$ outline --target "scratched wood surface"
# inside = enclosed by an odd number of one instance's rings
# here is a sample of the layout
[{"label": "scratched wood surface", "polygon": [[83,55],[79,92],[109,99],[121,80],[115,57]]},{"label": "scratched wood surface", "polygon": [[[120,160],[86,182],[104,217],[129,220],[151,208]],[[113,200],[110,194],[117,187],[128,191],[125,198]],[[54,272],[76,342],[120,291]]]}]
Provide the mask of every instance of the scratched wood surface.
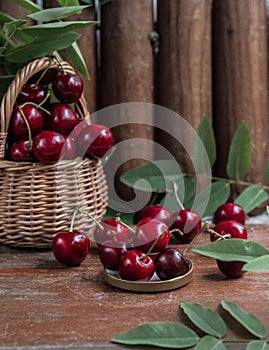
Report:
[{"label": "scratched wood surface", "polygon": [[[188,255],[194,263],[194,273],[193,280],[185,287],[169,292],[153,294],[142,294],[127,292],[111,287],[105,283],[102,274],[102,267],[98,258],[96,246],[92,246],[90,254],[80,267],[74,268],[65,268],[58,264],[50,251],[37,251],[21,250],[0,246],[0,349],[104,349],[124,349],[128,347],[110,343],[111,337],[134,326],[147,322],[158,321],[182,321],[188,325],[188,321],[179,309],[180,302],[186,301],[199,302],[220,312],[229,325],[228,338],[250,338],[248,334],[237,324],[230,319],[219,307],[221,300],[227,300],[237,303],[242,307],[258,316],[266,325],[269,330],[269,315],[268,310],[269,294],[268,290],[269,278],[269,273],[260,274],[246,273],[242,279],[228,280],[218,271],[214,260],[202,257],[190,251]],[[249,238],[262,243],[269,249],[269,225],[248,227]],[[244,345],[229,343],[227,349],[245,349]],[[208,242],[208,237],[205,233],[199,239],[198,243]],[[185,247],[179,245],[180,250]]]}]

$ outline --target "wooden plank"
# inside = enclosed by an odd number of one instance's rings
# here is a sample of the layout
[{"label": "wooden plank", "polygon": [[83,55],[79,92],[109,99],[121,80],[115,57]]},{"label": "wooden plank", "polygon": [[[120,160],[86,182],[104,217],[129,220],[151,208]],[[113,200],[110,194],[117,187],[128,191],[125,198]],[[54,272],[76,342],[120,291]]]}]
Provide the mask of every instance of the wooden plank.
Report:
[{"label": "wooden plank", "polygon": [[229,146],[234,132],[239,123],[244,120],[250,129],[252,141],[252,161],[250,170],[247,177],[248,180],[257,183],[263,181],[264,168],[267,156],[268,146],[268,118],[267,97],[268,93],[267,86],[267,58],[266,35],[266,12],[265,1],[255,0],[224,1],[220,0],[215,0],[213,4],[213,75],[214,81],[213,85],[214,111],[214,122],[218,151],[218,157],[215,169],[216,175],[226,176],[226,166]]},{"label": "wooden plank", "polygon": [[[228,280],[218,271],[214,260],[197,255],[190,251],[188,255],[194,264],[194,278],[186,287],[169,292],[152,294],[125,292],[107,285],[104,280],[96,246],[92,244],[90,254],[80,267],[74,268],[65,268],[56,262],[51,251],[25,250],[0,246],[0,349],[74,349],[119,349],[126,348],[109,342],[111,337],[130,328],[146,322],[159,321],[183,321],[186,325],[190,324],[182,312],[178,310],[180,302],[187,301],[198,302],[218,311],[229,323],[228,337],[234,339],[250,337],[237,323],[232,321],[220,307],[221,300],[227,300],[237,303],[242,307],[258,316],[266,325],[269,330],[269,317],[267,306],[269,301],[268,288],[268,273],[259,274],[247,273],[240,279]],[[250,239],[260,242],[269,248],[268,224],[263,226],[253,226],[248,228]],[[204,234],[199,239],[198,244],[209,241],[208,235]],[[229,349],[243,349],[243,346],[230,344]],[[186,245],[176,245],[182,250]]]}]

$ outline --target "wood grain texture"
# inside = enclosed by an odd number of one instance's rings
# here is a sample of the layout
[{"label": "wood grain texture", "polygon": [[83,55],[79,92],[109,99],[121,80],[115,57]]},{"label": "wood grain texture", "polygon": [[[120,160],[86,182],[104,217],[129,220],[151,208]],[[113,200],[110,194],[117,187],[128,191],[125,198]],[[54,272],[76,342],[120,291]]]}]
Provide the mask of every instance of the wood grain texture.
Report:
[{"label": "wood grain texture", "polygon": [[[80,267],[74,268],[65,268],[56,262],[51,251],[42,251],[20,250],[0,245],[0,349],[18,350],[29,349],[121,349],[128,348],[110,343],[111,337],[130,328],[146,322],[159,321],[182,321],[187,325],[191,325],[179,308],[180,302],[187,301],[198,302],[219,312],[229,324],[228,338],[249,338],[249,335],[220,308],[221,299],[237,303],[242,307],[260,318],[269,329],[269,317],[267,305],[269,301],[268,286],[268,273],[259,274],[247,273],[240,279],[228,280],[218,271],[214,260],[197,255],[190,251],[188,255],[194,265],[194,274],[193,279],[186,287],[165,293],[149,294],[127,292],[111,287],[105,283],[102,274],[102,268],[97,253],[97,248],[92,244],[90,254]],[[268,225],[248,227],[250,239],[262,243],[269,249]],[[228,349],[245,349],[242,344],[229,344]],[[202,235],[197,243],[204,243],[209,240],[208,235]],[[182,250],[185,245],[176,245]]]},{"label": "wood grain texture", "polygon": [[217,141],[218,157],[215,169],[216,174],[222,176],[226,175],[225,169],[227,161],[229,147],[234,131],[243,119],[247,124],[251,132],[252,144],[252,163],[247,179],[257,183],[262,182],[265,163],[267,158],[268,120],[267,95],[267,58],[266,35],[266,15],[265,0],[241,0],[237,1],[229,0],[225,1],[215,0],[213,4],[213,69],[214,125]]},{"label": "wood grain texture", "polygon": [[[173,1],[160,0],[158,3],[158,32],[160,36],[160,51],[158,57],[157,75],[158,83],[158,94],[157,103],[174,111],[187,120],[194,129],[197,128],[203,116],[206,115],[210,118],[212,113],[211,108],[212,101],[211,90],[211,0],[171,0]],[[166,135],[161,132],[158,135],[158,140],[168,148],[171,152],[187,170],[191,169],[191,161],[180,145]],[[187,135],[186,142],[191,146],[194,140]]]}]

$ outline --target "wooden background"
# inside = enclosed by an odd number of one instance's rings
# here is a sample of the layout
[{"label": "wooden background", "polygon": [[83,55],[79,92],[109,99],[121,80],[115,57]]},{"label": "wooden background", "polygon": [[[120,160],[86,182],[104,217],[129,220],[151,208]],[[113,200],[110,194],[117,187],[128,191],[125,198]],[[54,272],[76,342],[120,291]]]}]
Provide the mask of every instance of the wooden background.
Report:
[{"label": "wooden background", "polygon": [[[154,1],[150,0],[112,0],[101,7],[86,9],[79,18],[85,20],[101,19],[100,25],[84,29],[79,44],[88,66],[91,80],[85,82],[85,91],[90,111],[94,112],[108,106],[125,102],[148,102],[167,107],[185,118],[196,129],[203,115],[209,116],[212,121],[217,139],[217,160],[214,170],[215,175],[224,176],[228,150],[234,131],[243,119],[251,130],[252,144],[252,164],[246,180],[262,183],[265,164],[268,154],[268,120],[267,51],[267,17],[265,0],[161,0]],[[179,151],[177,144],[163,133],[150,128],[123,126],[115,129],[116,141],[134,137],[143,137],[164,145],[183,165],[188,166],[185,154]],[[0,8],[18,18],[25,14],[14,1],[5,1],[0,3]],[[123,165],[121,172],[128,167],[144,163],[143,159],[135,159],[131,163]],[[43,2],[45,7],[57,6],[57,1],[47,0]],[[153,150],[148,148],[148,158],[153,157]],[[153,4],[157,5],[157,17],[153,11]]]}]

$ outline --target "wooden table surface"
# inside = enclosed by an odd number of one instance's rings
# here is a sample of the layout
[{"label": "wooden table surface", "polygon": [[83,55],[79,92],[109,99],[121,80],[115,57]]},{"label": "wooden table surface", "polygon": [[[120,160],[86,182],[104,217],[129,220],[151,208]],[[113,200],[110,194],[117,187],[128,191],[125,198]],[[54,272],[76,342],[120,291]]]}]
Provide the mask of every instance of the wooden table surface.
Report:
[{"label": "wooden table surface", "polygon": [[[187,256],[193,261],[194,267],[193,280],[183,288],[168,292],[152,294],[135,293],[123,291],[106,284],[103,277],[96,246],[92,245],[89,255],[80,267],[72,268],[63,268],[54,258],[51,251],[41,251],[9,248],[5,246],[0,246],[0,349],[33,349],[128,349],[128,347],[110,343],[111,337],[130,328],[147,322],[158,321],[182,321],[187,325],[191,325],[179,309],[179,304],[184,301],[198,302],[219,312],[229,324],[228,338],[250,338],[249,334],[230,318],[220,307],[220,301],[225,300],[235,302],[245,309],[259,317],[266,325],[269,332],[269,274],[246,273],[241,279],[228,280],[218,271],[214,260],[200,256],[190,251]],[[269,249],[269,226],[265,225],[248,226],[249,239],[260,242]],[[245,349],[243,345],[228,343],[227,349]],[[207,234],[202,234],[197,243],[206,243],[209,239]],[[148,349],[145,347],[137,347],[137,349]],[[180,250],[185,247],[179,244]]]}]

